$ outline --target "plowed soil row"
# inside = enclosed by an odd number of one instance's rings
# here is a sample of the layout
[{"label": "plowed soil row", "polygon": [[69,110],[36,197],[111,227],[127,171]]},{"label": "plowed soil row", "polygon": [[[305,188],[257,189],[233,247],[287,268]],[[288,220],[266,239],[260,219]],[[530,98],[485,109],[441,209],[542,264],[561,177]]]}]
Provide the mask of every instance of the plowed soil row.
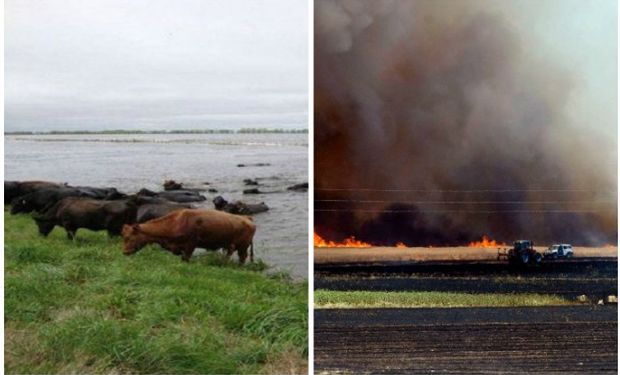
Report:
[{"label": "plowed soil row", "polygon": [[609,306],[599,307],[580,306],[576,307],[431,309],[396,309],[316,310],[315,315],[315,372],[394,373],[509,373],[610,372],[617,373],[617,308]]}]

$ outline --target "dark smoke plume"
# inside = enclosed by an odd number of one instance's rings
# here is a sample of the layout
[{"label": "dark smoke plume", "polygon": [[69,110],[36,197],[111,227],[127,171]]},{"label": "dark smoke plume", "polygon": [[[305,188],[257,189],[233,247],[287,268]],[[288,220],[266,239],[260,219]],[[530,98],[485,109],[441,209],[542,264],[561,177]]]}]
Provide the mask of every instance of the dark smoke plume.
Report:
[{"label": "dark smoke plume", "polygon": [[[567,112],[571,92],[575,90],[574,74],[559,61],[532,57],[537,44],[521,38],[504,14],[484,7],[490,2],[460,1],[315,1],[315,226],[318,233],[333,241],[349,236],[379,245],[391,245],[400,241],[410,245],[460,245],[486,234],[503,242],[525,237],[541,243],[570,242],[580,245],[598,245],[617,242],[616,192],[616,140],[602,137],[585,125],[575,126]],[[351,190],[322,190],[338,187]],[[412,191],[381,191],[399,189]]]}]

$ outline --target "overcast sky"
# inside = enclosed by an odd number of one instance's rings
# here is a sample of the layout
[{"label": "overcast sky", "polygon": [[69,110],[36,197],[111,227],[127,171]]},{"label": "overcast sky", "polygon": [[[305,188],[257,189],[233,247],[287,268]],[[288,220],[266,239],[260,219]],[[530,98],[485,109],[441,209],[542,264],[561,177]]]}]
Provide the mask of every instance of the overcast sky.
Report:
[{"label": "overcast sky", "polygon": [[193,129],[243,127],[244,126],[307,128],[307,25],[307,0],[216,1],[200,0],[5,0],[5,130]]}]

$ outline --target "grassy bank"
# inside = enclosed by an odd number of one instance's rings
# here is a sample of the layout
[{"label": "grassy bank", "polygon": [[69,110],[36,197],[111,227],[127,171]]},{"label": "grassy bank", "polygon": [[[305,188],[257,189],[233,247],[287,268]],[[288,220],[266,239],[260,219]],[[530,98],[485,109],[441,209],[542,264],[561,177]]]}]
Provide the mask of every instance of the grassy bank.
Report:
[{"label": "grassy bank", "polygon": [[569,305],[576,303],[557,296],[538,294],[477,294],[442,292],[388,292],[366,291],[344,291],[316,290],[314,296],[315,308],[379,308],[383,307],[402,308],[429,307],[503,307]]},{"label": "grassy bank", "polygon": [[47,239],[39,236],[33,221],[26,215],[12,216],[5,213],[5,373],[305,373],[307,350],[307,284],[289,281],[286,277],[264,274],[265,264],[240,266],[233,262],[226,262],[217,254],[194,257],[189,264],[155,246],[148,247],[131,257],[122,255],[120,239],[111,239],[103,232],[78,231],[76,243],[67,240],[63,229],[57,227]]}]

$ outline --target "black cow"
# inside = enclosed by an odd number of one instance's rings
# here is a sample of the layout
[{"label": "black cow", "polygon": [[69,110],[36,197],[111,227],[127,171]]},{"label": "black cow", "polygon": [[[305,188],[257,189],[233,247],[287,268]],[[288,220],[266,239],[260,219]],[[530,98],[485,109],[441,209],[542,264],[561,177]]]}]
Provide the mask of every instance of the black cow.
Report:
[{"label": "black cow", "polygon": [[100,188],[87,186],[77,186],[73,188],[78,190],[83,193],[82,197],[86,197],[94,199],[98,199],[113,200],[122,199],[127,197],[127,195],[120,192],[115,188],[111,187],[104,188]]},{"label": "black cow", "polygon": [[170,191],[154,192],[147,189],[141,189],[136,195],[143,196],[156,197],[165,199],[172,202],[182,203],[197,202],[206,200],[206,198],[194,190],[174,190]]},{"label": "black cow", "polygon": [[241,201],[237,201],[230,203],[221,196],[218,196],[213,199],[213,202],[216,210],[227,212],[233,214],[246,215],[250,215],[268,211],[269,207],[263,202],[256,204],[247,204]]},{"label": "black cow", "polygon": [[14,198],[11,202],[11,214],[24,213],[28,213],[34,211],[42,211],[47,207],[51,206],[63,198],[72,197],[80,197],[84,196],[84,192],[74,188],[68,187],[61,187],[59,188],[43,188],[27,194]]},{"label": "black cow", "polygon": [[19,196],[11,201],[11,214],[24,213],[35,211],[43,211],[47,207],[51,206],[63,198],[72,197],[81,197],[101,200],[105,199],[107,200],[120,199],[127,196],[120,192],[115,188],[101,188],[85,186],[80,186],[74,187],[72,186],[62,185],[58,187],[53,186],[51,187],[37,189],[27,194]]},{"label": "black cow", "polygon": [[33,215],[40,232],[43,236],[47,236],[57,225],[65,228],[69,239],[74,239],[78,229],[83,228],[96,231],[101,230],[106,230],[110,236],[115,236],[120,235],[123,225],[135,223],[136,218],[137,206],[134,200],[130,199],[106,201],[87,198],[71,197],[62,199],[42,213]]},{"label": "black cow", "polygon": [[294,191],[307,192],[308,188],[308,184],[307,182],[305,183],[301,183],[293,185],[287,188],[287,190],[292,191]]},{"label": "black cow", "polygon": [[66,185],[57,183],[45,181],[4,181],[4,194],[5,192],[4,201],[5,205],[10,203],[14,199],[20,196],[28,194],[40,189],[49,188],[59,188]]},{"label": "black cow", "polygon": [[143,223],[147,221],[162,217],[176,210],[190,208],[195,208],[191,205],[187,204],[175,203],[166,201],[168,202],[151,203],[143,204],[139,206],[137,213],[136,221],[139,223]]}]

